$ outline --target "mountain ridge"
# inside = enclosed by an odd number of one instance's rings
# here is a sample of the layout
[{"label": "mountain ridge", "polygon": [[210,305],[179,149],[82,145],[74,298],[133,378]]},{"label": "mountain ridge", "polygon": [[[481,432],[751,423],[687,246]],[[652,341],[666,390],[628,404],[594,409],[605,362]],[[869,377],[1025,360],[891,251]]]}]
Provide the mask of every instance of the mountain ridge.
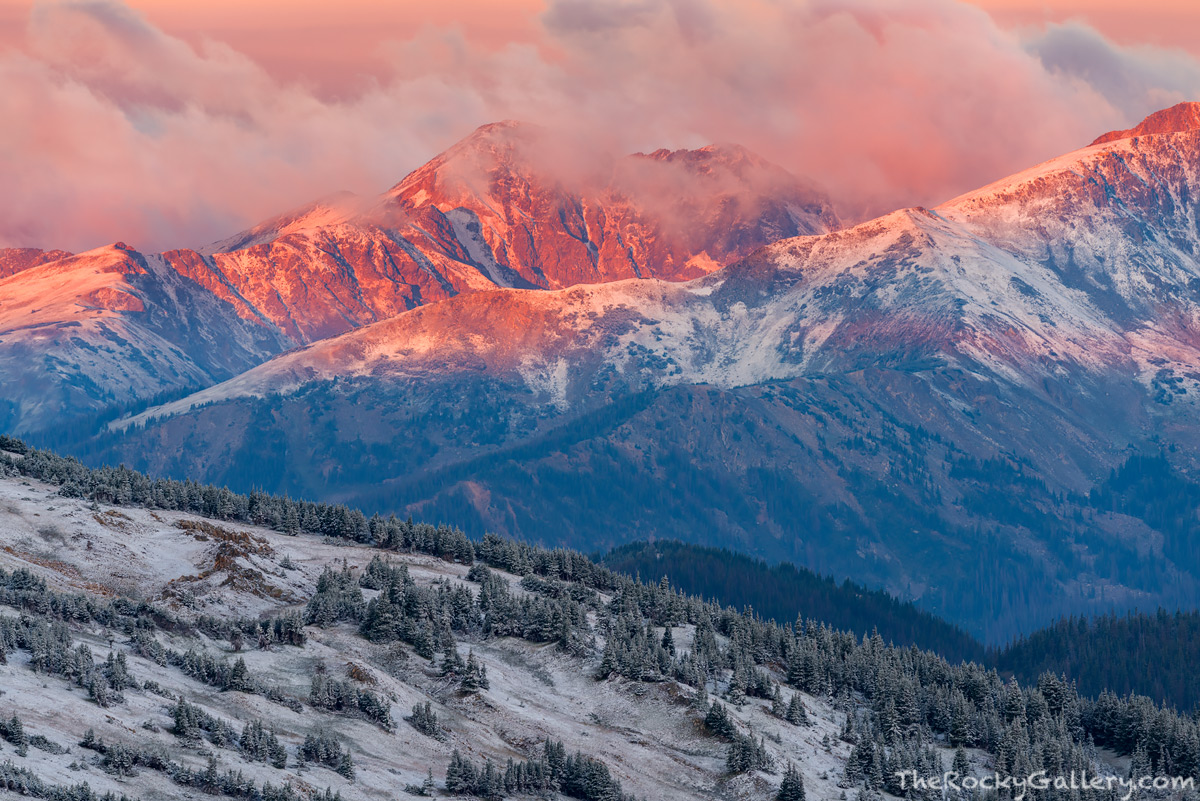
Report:
[{"label": "mountain ridge", "polygon": [[[1192,213],[1200,177],[1185,153],[1200,153],[1200,130],[1129,138],[1073,152],[932,209],[910,209],[827,234],[780,240],[723,269],[683,283],[632,280],[543,292],[504,288],[447,300],[301,349],[195,395],[119,422],[94,453],[108,459],[140,458],[151,469],[313,493],[318,474],[327,491],[381,510],[443,515],[476,532],[496,530],[527,538],[615,547],[645,529],[703,544],[720,544],[884,587],[935,610],[947,609],[969,584],[986,587],[957,609],[954,620],[994,643],[1062,615],[1122,607],[1200,603],[1200,565],[1184,550],[1155,563],[1151,580],[1133,556],[1174,537],[1138,514],[1099,512],[1087,497],[1124,458],[1164,437],[1179,447],[1171,468],[1194,475],[1193,448],[1200,434],[1188,421],[1200,394],[1200,339],[1195,336],[1200,243]],[[1000,580],[953,569],[960,558],[1003,571],[1034,564],[1017,593]],[[288,458],[262,461],[235,432],[240,425],[267,434],[268,450]],[[629,518],[621,528],[594,526],[590,517],[619,515]],[[207,442],[196,454],[176,456],[179,442]],[[208,434],[233,422],[234,433]]]},{"label": "mountain ridge", "polygon": [[[632,181],[631,157],[611,162],[598,176],[538,169],[534,151],[549,135],[515,123],[481,128],[373,200],[340,193],[280,215],[204,249],[142,254],[124,245],[90,250],[84,263],[64,252],[0,250],[0,309],[13,309],[40,293],[46,264],[60,261],[59,271],[75,267],[96,303],[64,299],[57,318],[10,319],[0,330],[0,358],[19,362],[30,377],[3,398],[0,424],[11,430],[31,432],[72,414],[85,416],[168,392],[218,383],[276,355],[452,296],[499,287],[550,287],[648,274],[675,279],[703,274],[777,236],[838,224],[827,200],[775,166],[739,150],[726,169],[720,148],[679,154],[649,180]],[[201,324],[240,343],[237,359],[214,362],[197,345],[213,346],[223,335],[196,340],[181,334]],[[150,321],[166,296],[178,319],[194,321],[177,327]],[[59,401],[33,404],[15,394],[30,381]],[[123,362],[127,369],[100,368],[79,349]],[[153,264],[134,284],[121,278],[133,263]],[[683,230],[681,211],[701,213],[706,225]],[[78,329],[103,306],[108,324]],[[663,186],[693,190],[690,197],[664,196]],[[69,338],[49,332],[76,328]],[[461,183],[468,173],[480,181]]]},{"label": "mountain ridge", "polygon": [[1172,133],[1200,129],[1200,102],[1181,102],[1169,108],[1154,112],[1132,129],[1112,131],[1102,135],[1091,143],[1094,146],[1133,137],[1166,133]]}]

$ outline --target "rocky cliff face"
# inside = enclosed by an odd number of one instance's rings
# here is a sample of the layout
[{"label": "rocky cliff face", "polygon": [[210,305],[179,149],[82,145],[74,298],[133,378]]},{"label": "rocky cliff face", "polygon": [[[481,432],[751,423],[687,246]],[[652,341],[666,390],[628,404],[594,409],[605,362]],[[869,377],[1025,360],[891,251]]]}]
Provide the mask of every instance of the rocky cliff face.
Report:
[{"label": "rocky cliff face", "polygon": [[207,285],[242,299],[299,343],[313,342],[457,294],[501,287],[552,289],[638,277],[683,280],[704,275],[780,238],[837,228],[838,220],[826,200],[782,170],[737,147],[727,147],[640,155],[602,164],[570,162],[574,154],[560,154],[540,130],[510,122],[486,126],[426,164],[373,202],[342,195],[275,219],[214,246],[206,256],[178,250],[165,256],[192,267]]},{"label": "rocky cliff face", "polygon": [[1200,103],[1192,102],[1183,102],[1169,108],[1153,113],[1132,129],[1108,132],[1094,140],[1092,145],[1104,144],[1129,138],[1158,134],[1188,131],[1200,128]]},{"label": "rocky cliff face", "polygon": [[[710,147],[692,151],[658,151],[598,165],[556,152],[538,130],[508,122],[485,127],[408,177],[389,192],[395,207],[418,219],[423,213],[446,215],[456,239],[499,285],[553,288],[639,277],[678,280],[698,277],[783,237],[832,231],[839,224],[826,199],[779,168],[736,146]],[[537,152],[550,149],[549,158],[538,159]]]}]

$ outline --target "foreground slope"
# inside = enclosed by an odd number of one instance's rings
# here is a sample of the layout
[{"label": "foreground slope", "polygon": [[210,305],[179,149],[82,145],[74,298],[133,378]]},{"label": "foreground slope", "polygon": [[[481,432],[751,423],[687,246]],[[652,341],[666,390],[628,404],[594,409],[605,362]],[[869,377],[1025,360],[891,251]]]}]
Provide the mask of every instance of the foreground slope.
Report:
[{"label": "foreground slope", "polygon": [[[440,788],[455,750],[480,765],[489,757],[503,770],[507,759],[537,758],[547,737],[603,761],[627,792],[646,799],[757,798],[770,792],[780,775],[725,776],[725,742],[697,729],[686,688],[673,681],[650,683],[593,679],[600,651],[572,657],[550,642],[503,636],[467,636],[459,646],[464,661],[470,653],[485,666],[489,687],[480,693],[456,693],[457,678],[441,674],[442,647],[427,661],[405,643],[364,640],[353,625],[303,626],[303,644],[272,640],[264,650],[250,632],[234,645],[225,626],[302,616],[327,567],[360,575],[374,556],[383,554],[424,589],[473,587],[466,565],[428,555],[387,551],[171,512],[104,505],[94,512],[91,502],[63,497],[51,486],[6,478],[0,480],[0,572],[0,621],[14,619],[22,606],[13,590],[33,583],[10,574],[24,569],[57,593],[81,593],[101,604],[114,597],[151,604],[184,621],[135,637],[91,620],[71,626],[71,648],[88,647],[101,668],[108,653],[123,654],[136,684],[102,706],[72,679],[32,665],[31,654],[9,644],[6,665],[0,659],[0,715],[20,718],[28,735],[40,735],[68,751],[59,755],[32,746],[23,757],[6,747],[0,757],[54,785],[73,785],[86,780],[93,790],[123,793],[145,800],[178,798],[185,790],[170,772],[144,762],[125,772],[78,742],[89,728],[102,741],[153,754],[203,774],[212,754],[220,776],[233,769],[257,785],[292,786],[300,799],[329,787],[346,799],[395,799],[407,783],[420,786],[431,769]],[[837,798],[836,781],[849,746],[841,742],[830,753],[818,749],[823,736],[836,738],[841,718],[828,701],[804,695],[814,723],[802,729],[770,716],[760,700],[733,711],[740,727],[781,739],[769,745],[775,761],[803,765],[810,798]],[[386,725],[356,712],[324,709],[310,699],[315,674],[383,698],[391,715]],[[159,654],[192,650],[228,665],[242,659],[258,689],[232,691]],[[306,736],[326,734],[353,756],[353,778],[299,755]],[[238,740],[245,727],[257,720],[277,736],[287,753],[285,768],[256,760]],[[232,728],[233,742],[216,742],[203,729],[190,738],[177,734],[178,699]],[[403,720],[415,705],[431,702],[444,737],[427,736]],[[498,574],[518,601],[535,599],[515,575]],[[673,630],[681,647],[687,648],[693,628],[683,622]],[[238,795],[213,784],[211,795]]]},{"label": "foreground slope", "polygon": [[283,801],[452,794],[481,797],[664,798],[798,798],[831,798],[858,791],[904,795],[903,771],[940,777],[951,759],[959,776],[1087,773],[1103,777],[1173,775],[1194,778],[1200,770],[1198,724],[1142,697],[1080,697],[1071,684],[1048,674],[1023,687],[973,664],[952,665],[931,652],[887,646],[879,636],[858,638],[808,619],[786,626],[612,573],[575,552],[543,550],[492,536],[472,544],[457,530],[362,515],[349,508],[149,478],[125,469],[95,471],[5,438],[0,465],[0,673],[4,678],[0,787],[41,797],[92,801],[105,790],[151,799],[192,793]]},{"label": "foreground slope", "polygon": [[147,255],[121,244],[72,258],[64,252],[0,250],[0,362],[18,371],[0,396],[0,429],[21,431],[60,430],[64,417],[119,411],[154,398],[219,382],[288,349],[383,320],[422,305],[465,293],[500,287],[554,288],[637,276],[681,280],[713,271],[776,239],[833,229],[838,222],[826,199],[783,170],[736,146],[637,155],[608,162],[557,163],[545,152],[554,143],[544,131],[512,123],[485,126],[374,200],[338,194],[272,219],[201,251],[182,249]]},{"label": "foreground slope", "polygon": [[419,511],[468,526],[589,547],[616,545],[645,532],[737,548],[880,584],[999,641],[1070,611],[1200,603],[1200,558],[1184,532],[1125,509],[1098,509],[1087,495],[1136,449],[1173,443],[1175,467],[1189,473],[1198,433],[1193,416],[1200,373],[1196,197],[1200,196],[1200,129],[1122,138],[1084,148],[933,209],[908,209],[838,232],[780,241],[725,269],[686,283],[634,280],[545,292],[501,290],[454,298],[283,355],[235,379],[122,422],[95,453],[169,472],[361,500],[377,509]]}]

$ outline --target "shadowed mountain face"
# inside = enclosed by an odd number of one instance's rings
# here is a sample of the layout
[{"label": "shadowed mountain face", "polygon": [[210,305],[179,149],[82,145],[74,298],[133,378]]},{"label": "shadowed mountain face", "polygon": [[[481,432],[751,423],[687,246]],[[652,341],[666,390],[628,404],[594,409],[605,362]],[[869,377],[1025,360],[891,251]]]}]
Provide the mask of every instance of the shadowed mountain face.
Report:
[{"label": "shadowed mountain face", "polygon": [[780,238],[832,230],[838,223],[826,200],[784,171],[735,146],[639,155],[603,163],[571,164],[542,131],[510,122],[486,126],[372,201],[339,194],[268,221],[206,249],[142,254],[127,246],[102,248],[74,258],[60,251],[0,250],[0,363],[9,369],[0,402],[0,427],[23,433],[58,427],[65,418],[139,406],[162,394],[178,394],[230,378],[281,352],[386,319],[430,302],[497,287],[555,288],[635,277],[681,280],[704,275]]},{"label": "shadowed mountain face", "polygon": [[[682,283],[630,280],[544,292],[505,289],[465,294],[311,344],[220,384],[126,421],[88,448],[94,458],[120,459],[157,471],[364,503],[370,507],[592,549],[655,536],[728,546],[885,586],[996,641],[1065,612],[1200,602],[1200,552],[1192,542],[1197,522],[1192,483],[1200,370],[1200,232],[1196,229],[1200,132],[1194,128],[1121,138],[1077,151],[932,209],[904,210],[850,229],[780,241],[724,269]],[[1165,449],[1168,479],[1111,483],[1131,452]],[[1165,480],[1180,490],[1152,510],[1144,495]],[[527,262],[509,260],[510,268],[533,284]]]}]

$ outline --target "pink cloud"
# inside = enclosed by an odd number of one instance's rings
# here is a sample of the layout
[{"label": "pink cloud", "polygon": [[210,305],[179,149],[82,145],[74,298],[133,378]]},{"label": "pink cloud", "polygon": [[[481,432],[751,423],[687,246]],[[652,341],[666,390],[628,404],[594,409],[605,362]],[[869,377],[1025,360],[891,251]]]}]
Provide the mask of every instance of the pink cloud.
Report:
[{"label": "pink cloud", "polygon": [[164,33],[116,0],[39,3],[30,21],[27,47],[0,55],[0,245],[86,248],[121,238],[145,249],[204,244],[272,214],[340,189],[377,193],[481,123],[506,118],[528,119],[567,133],[577,150],[627,152],[735,141],[825,186],[847,218],[863,217],[907,205],[928,205],[1085,143],[1110,128],[1127,127],[1157,107],[1200,96],[1200,66],[1186,54],[1117,46],[1077,23],[1022,34],[1003,30],[984,12],[955,0],[811,0],[552,0],[541,17],[541,40],[482,49],[456,30],[428,29],[387,49],[388,72],[335,98],[277,80],[251,59],[216,41],[192,45]]}]

